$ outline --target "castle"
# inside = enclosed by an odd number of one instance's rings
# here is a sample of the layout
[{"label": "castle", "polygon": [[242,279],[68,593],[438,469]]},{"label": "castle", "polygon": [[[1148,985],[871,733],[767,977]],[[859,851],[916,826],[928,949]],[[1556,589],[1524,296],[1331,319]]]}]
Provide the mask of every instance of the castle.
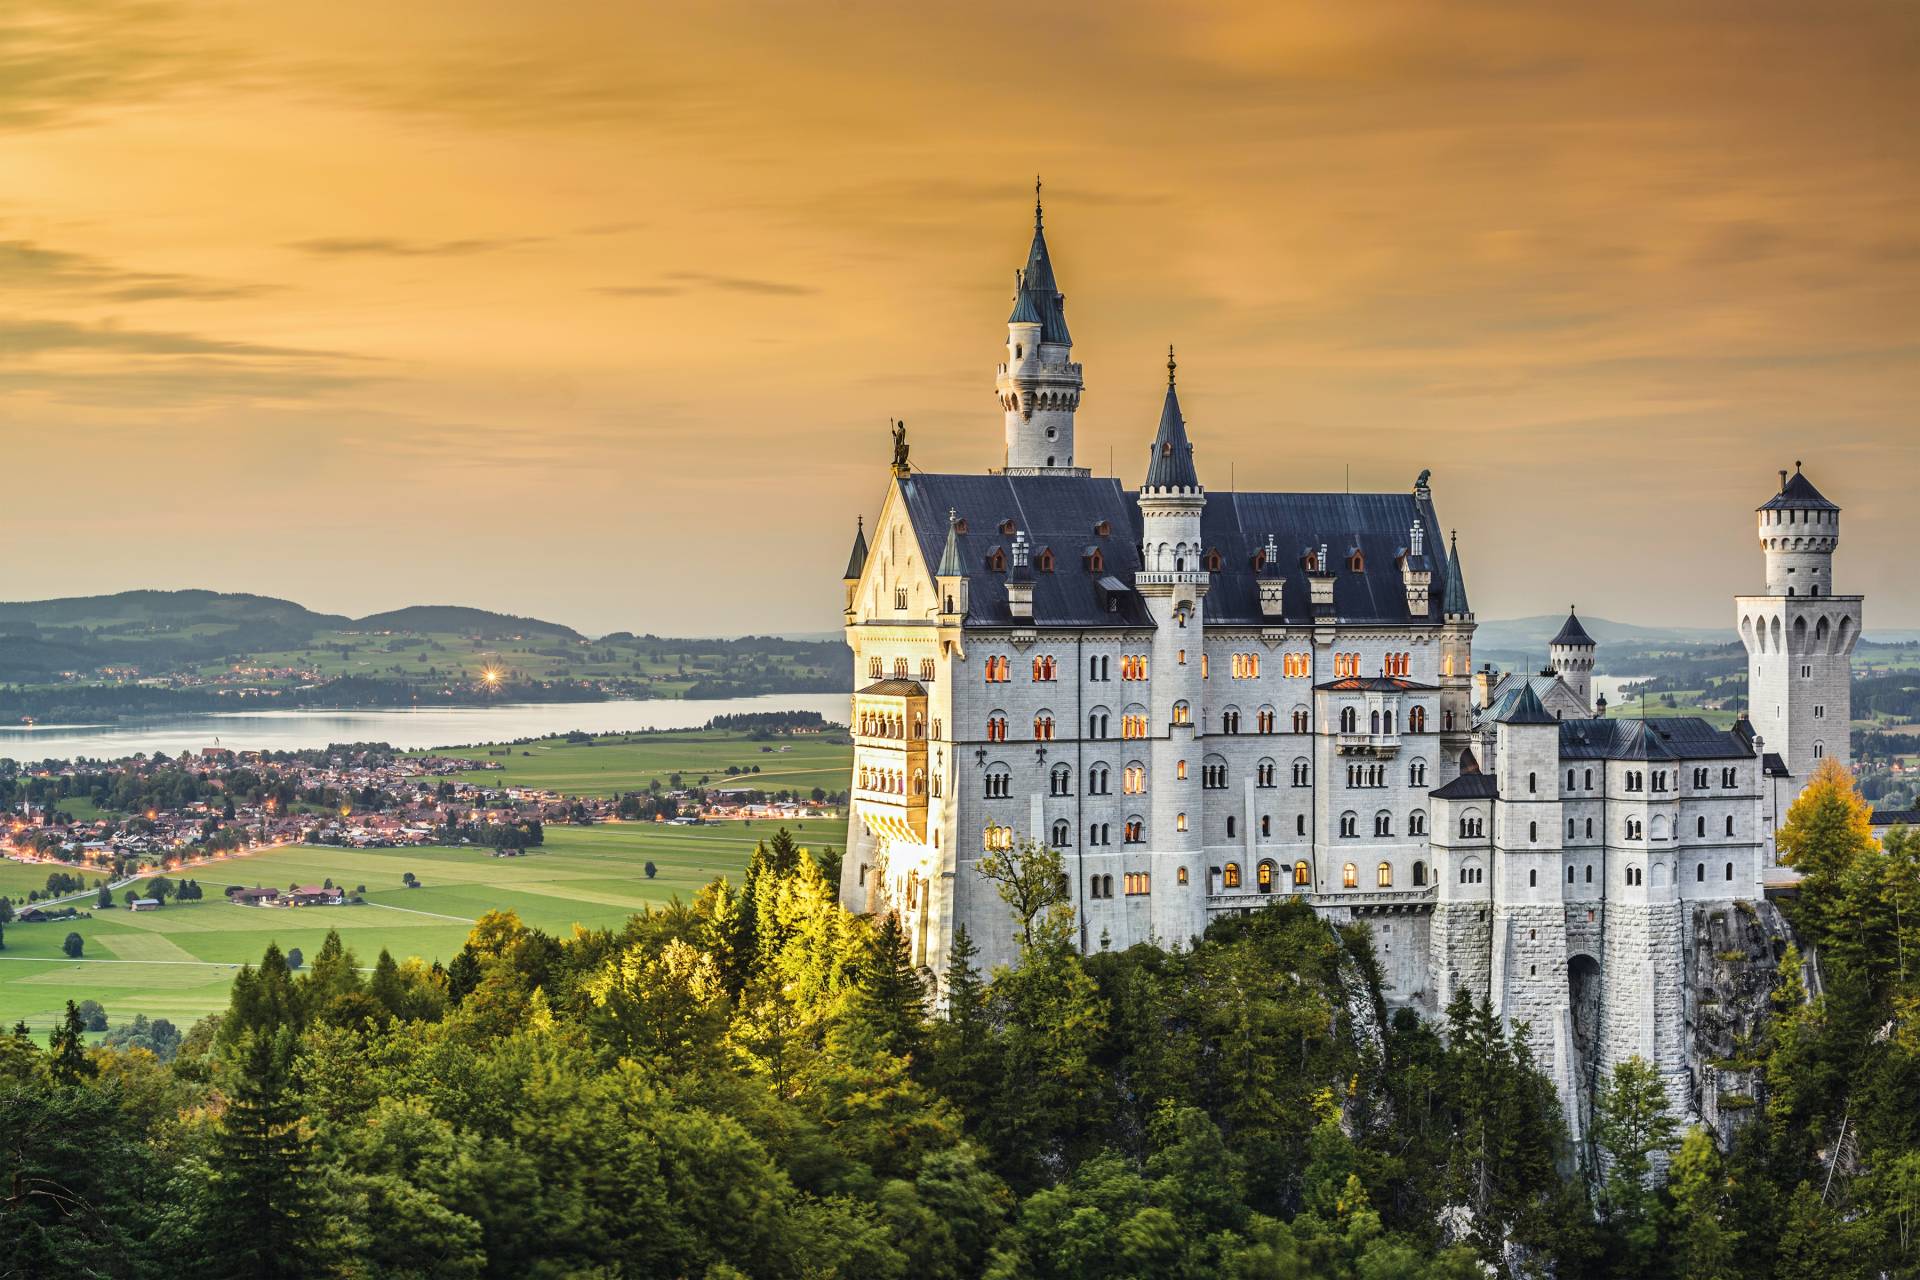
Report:
[{"label": "castle", "polygon": [[1222,492],[1202,484],[1181,407],[1172,352],[1159,420],[1137,491],[1076,464],[1074,424],[1084,386],[1037,204],[995,384],[1004,421],[1004,466],[984,474],[927,475],[910,467],[903,429],[871,542],[860,528],[844,576],[845,631],[855,659],[855,756],[841,894],[849,909],[898,913],[919,964],[943,973],[955,928],[964,926],[989,964],[1016,954],[1014,922],[977,860],[1030,838],[1061,851],[1083,951],[1190,941],[1215,917],[1297,894],[1328,919],[1370,923],[1390,1000],[1436,1016],[1463,986],[1531,1030],[1538,1060],[1559,1086],[1577,1136],[1594,1074],[1634,1054],[1655,1063],[1683,1113],[1698,1055],[1688,1041],[1685,966],[1702,906],[1762,901],[1775,828],[1818,759],[1848,757],[1850,655],[1861,625],[1861,597],[1834,593],[1839,511],[1797,470],[1758,511],[1767,591],[1737,598],[1738,632],[1748,648],[1751,714],[1725,729],[1696,718],[1607,718],[1591,687],[1597,645],[1571,612],[1538,676],[1474,670],[1474,622],[1460,550],[1442,529],[1428,472],[1401,494]]}]

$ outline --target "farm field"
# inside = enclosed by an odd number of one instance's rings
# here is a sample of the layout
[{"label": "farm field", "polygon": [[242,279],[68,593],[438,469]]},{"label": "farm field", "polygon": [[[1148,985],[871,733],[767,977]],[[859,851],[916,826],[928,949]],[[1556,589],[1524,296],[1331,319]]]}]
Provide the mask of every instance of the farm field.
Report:
[{"label": "farm field", "polygon": [[[522,745],[466,748],[419,753],[493,761],[505,766],[499,772],[460,775],[463,780],[550,789],[571,795],[610,795],[644,789],[655,779],[665,788],[676,771],[689,785],[706,776],[710,785],[756,787],[770,792],[787,789],[808,793],[816,786],[832,794],[846,790],[853,757],[850,743],[818,735],[755,741],[745,732],[688,730],[599,737],[590,745],[556,737]],[[728,778],[727,766],[761,771]]]},{"label": "farm field", "polygon": [[[298,846],[223,861],[190,873],[206,887],[206,900],[136,914],[120,908],[77,921],[9,925],[0,957],[0,1027],[22,1020],[43,1037],[68,1000],[97,999],[116,1027],[138,1013],[170,1019],[183,1029],[201,1016],[224,1008],[233,975],[241,963],[256,962],[269,942],[315,955],[329,929],[338,929],[362,967],[371,967],[380,950],[444,962],[458,952],[474,920],[486,910],[511,909],[529,924],[564,934],[576,923],[592,928],[620,926],[630,915],[676,896],[686,900],[717,874],[739,879],[754,843],[778,828],[768,823],[691,827],[639,823],[548,828],[547,845],[523,858],[502,858],[480,849],[430,848],[359,850]],[[367,905],[286,909],[233,906],[221,894],[226,885],[318,883],[327,878],[350,889],[365,884]],[[838,847],[845,833],[828,823],[793,831],[799,842]],[[85,956],[77,961],[64,958],[60,947],[69,932],[82,934]],[[406,889],[401,878],[411,871],[425,887]],[[642,868],[651,859],[658,877],[647,881]]]}]

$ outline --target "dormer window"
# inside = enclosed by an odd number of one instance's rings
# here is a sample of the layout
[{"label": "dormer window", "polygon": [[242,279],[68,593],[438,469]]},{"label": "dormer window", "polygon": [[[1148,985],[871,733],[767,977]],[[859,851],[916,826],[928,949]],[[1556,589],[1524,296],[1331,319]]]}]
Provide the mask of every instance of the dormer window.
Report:
[{"label": "dormer window", "polygon": [[1364,558],[1360,549],[1356,548],[1351,552],[1348,562],[1349,571],[1356,573],[1361,573],[1365,571]]},{"label": "dormer window", "polygon": [[1086,557],[1087,569],[1091,572],[1098,573],[1104,571],[1104,557],[1100,549],[1096,547],[1091,550]]},{"label": "dormer window", "polygon": [[1109,521],[1103,519],[1094,526],[1094,532],[1096,536],[1104,538],[1110,535],[1111,531],[1111,526]]},{"label": "dormer window", "polygon": [[1222,557],[1217,549],[1210,549],[1206,555],[1205,562],[1208,572],[1219,572],[1222,567]]},{"label": "dormer window", "polygon": [[962,517],[956,520],[953,526],[954,530],[959,534],[964,535],[968,532],[968,524],[966,518]]},{"label": "dormer window", "polygon": [[1053,572],[1055,567],[1053,554],[1049,548],[1043,548],[1033,563],[1037,571],[1049,573]]},{"label": "dormer window", "polygon": [[995,547],[990,552],[987,558],[987,567],[990,572],[999,573],[1005,572],[1007,567],[1007,558],[1003,548]]},{"label": "dormer window", "polygon": [[1002,535],[1007,536],[1013,535],[1016,529],[1015,523],[1010,517],[1002,522],[999,527],[999,531]]}]

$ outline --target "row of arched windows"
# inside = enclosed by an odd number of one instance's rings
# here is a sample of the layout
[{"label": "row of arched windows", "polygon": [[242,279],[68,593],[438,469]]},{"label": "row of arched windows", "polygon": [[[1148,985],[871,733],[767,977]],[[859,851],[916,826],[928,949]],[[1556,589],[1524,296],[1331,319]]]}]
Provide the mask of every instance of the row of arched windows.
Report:
[{"label": "row of arched windows", "polygon": [[[1378,837],[1390,837],[1395,834],[1393,814],[1386,810],[1380,810],[1373,817],[1373,836]],[[1339,835],[1348,838],[1357,838],[1359,814],[1348,810],[1339,817]],[[1416,809],[1409,814],[1407,820],[1407,835],[1423,835],[1427,833],[1426,815],[1423,810]]]},{"label": "row of arched windows", "polygon": [[[909,794],[909,779],[903,771],[863,766],[858,771],[858,787],[865,791],[904,795]],[[925,794],[926,783],[924,771],[915,769],[911,778],[911,795],[920,796]]]}]

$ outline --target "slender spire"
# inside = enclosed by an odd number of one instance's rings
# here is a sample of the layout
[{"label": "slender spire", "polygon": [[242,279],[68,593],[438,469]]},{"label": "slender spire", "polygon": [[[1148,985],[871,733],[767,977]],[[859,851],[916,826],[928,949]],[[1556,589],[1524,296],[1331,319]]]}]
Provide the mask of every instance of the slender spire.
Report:
[{"label": "slender spire", "polygon": [[1160,421],[1152,448],[1144,488],[1148,490],[1170,489],[1191,490],[1200,488],[1192,458],[1192,446],[1188,439],[1174,381],[1176,365],[1171,345],[1168,360],[1169,380]]},{"label": "slender spire", "polygon": [[958,541],[958,519],[956,509],[949,508],[949,531],[936,577],[962,577],[964,573]]},{"label": "slender spire", "polygon": [[845,581],[861,578],[868,555],[868,543],[864,536],[864,517],[857,517],[856,537],[853,544],[846,572],[844,576]]},{"label": "slender spire", "polygon": [[1043,227],[1043,213],[1041,197],[1042,185],[1040,175],[1036,174],[1036,178],[1034,187],[1036,199],[1035,206],[1035,228],[1037,233]]},{"label": "slender spire", "polygon": [[1467,615],[1471,613],[1464,582],[1457,546],[1457,530],[1450,531],[1443,599],[1443,613],[1447,615]]}]

